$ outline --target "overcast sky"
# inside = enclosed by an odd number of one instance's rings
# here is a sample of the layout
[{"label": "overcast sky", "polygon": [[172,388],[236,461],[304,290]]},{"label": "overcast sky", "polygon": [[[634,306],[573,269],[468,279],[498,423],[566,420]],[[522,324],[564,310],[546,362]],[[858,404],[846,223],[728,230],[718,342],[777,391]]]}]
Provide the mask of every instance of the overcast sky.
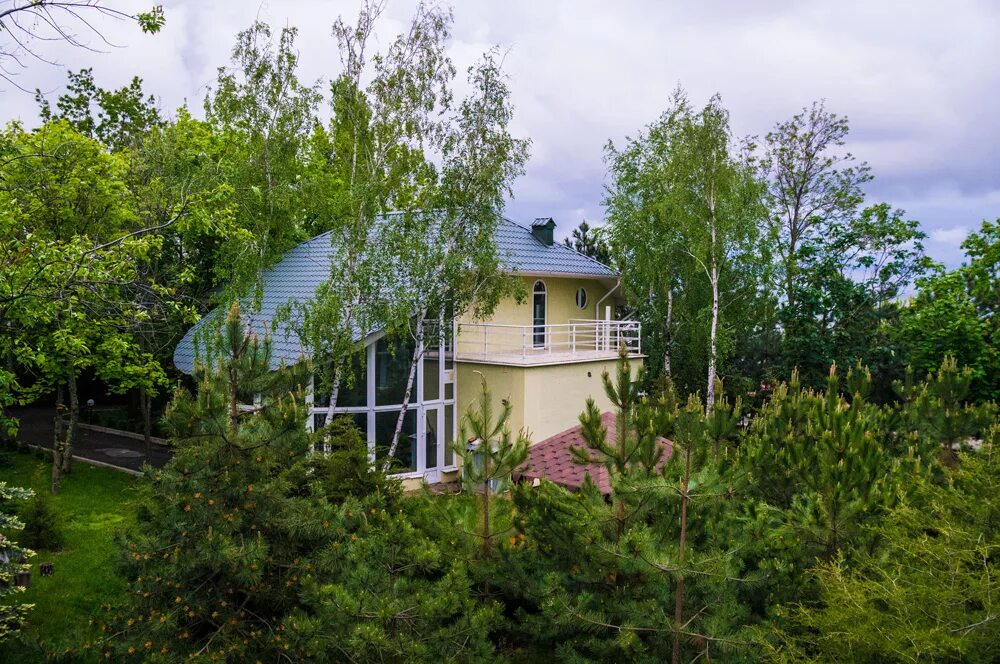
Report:
[{"label": "overcast sky", "polygon": [[[506,60],[516,108],[515,132],[534,141],[526,175],[518,181],[507,213],[518,221],[552,215],[564,235],[582,219],[603,220],[604,145],[635,133],[664,109],[670,91],[680,83],[698,105],[718,91],[729,109],[737,134],[761,134],[815,99],[826,98],[828,108],[851,118],[850,151],[872,165],[876,178],[868,190],[870,201],[888,201],[924,224],[931,256],[954,266],[961,260],[960,242],[983,218],[1000,218],[1000,1],[885,0],[648,2],[545,0],[456,0],[452,56],[461,70],[493,44],[510,50]],[[343,0],[271,0],[260,4],[246,0],[163,0],[167,23],[161,34],[145,37],[133,25],[103,20],[107,35],[120,47],[93,54],[55,44],[41,44],[43,52],[70,68],[93,67],[100,86],[119,87],[137,73],[167,112],[187,100],[197,112],[218,66],[226,64],[235,34],[258,17],[277,26],[298,26],[302,78],[328,81],[339,72],[339,62],[329,28],[339,13],[354,19],[359,2]],[[36,61],[18,76],[20,84],[57,93],[65,78],[65,71]],[[35,122],[36,112],[31,96],[2,85],[2,118]],[[406,24],[415,5],[412,1],[390,0],[379,33],[383,45]],[[143,7],[151,1],[107,3],[117,7]]]}]

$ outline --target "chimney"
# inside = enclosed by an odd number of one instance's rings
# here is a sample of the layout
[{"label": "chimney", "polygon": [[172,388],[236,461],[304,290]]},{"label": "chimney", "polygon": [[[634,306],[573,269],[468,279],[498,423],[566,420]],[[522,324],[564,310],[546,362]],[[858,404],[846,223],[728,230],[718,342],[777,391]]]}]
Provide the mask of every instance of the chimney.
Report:
[{"label": "chimney", "polygon": [[552,246],[554,241],[554,229],[556,225],[553,218],[536,218],[532,223],[532,233],[536,239],[546,246]]}]

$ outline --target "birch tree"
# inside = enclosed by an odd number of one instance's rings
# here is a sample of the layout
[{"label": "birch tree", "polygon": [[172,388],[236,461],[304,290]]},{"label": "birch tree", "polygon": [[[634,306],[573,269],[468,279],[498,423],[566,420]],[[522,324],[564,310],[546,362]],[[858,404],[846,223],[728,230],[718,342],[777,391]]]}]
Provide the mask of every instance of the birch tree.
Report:
[{"label": "birch tree", "polygon": [[[768,244],[760,232],[764,210],[763,189],[752,154],[752,142],[735,140],[729,125],[729,115],[716,95],[700,110],[695,111],[682,90],[675,91],[669,109],[621,152],[608,145],[617,184],[608,200],[617,227],[612,235],[626,270],[642,276],[659,270],[673,277],[652,282],[661,289],[657,299],[664,304],[672,325],[675,284],[680,280],[685,293],[693,295],[700,282],[708,291],[707,302],[695,304],[691,319],[706,329],[706,408],[712,409],[720,357],[730,351],[735,314],[727,316],[727,309],[760,298],[770,264]],[[631,268],[626,257],[637,259]]]},{"label": "birch tree", "polygon": [[315,130],[312,145],[312,232],[330,231],[331,253],[330,276],[310,302],[290,307],[293,324],[322,367],[328,364],[326,421],[332,417],[358,339],[380,328],[393,337],[409,337],[414,347],[400,413],[385,464],[391,462],[411,399],[428,326],[435,327],[447,311],[489,311],[511,283],[502,278],[494,236],[512,180],[523,170],[528,142],[513,137],[508,129],[512,114],[509,91],[496,51],[489,52],[468,71],[469,95],[459,103],[454,100],[455,68],[446,52],[453,18],[450,11],[419,5],[406,32],[396,37],[385,51],[372,53],[370,42],[384,4],[372,2],[363,7],[355,25],[339,19],[334,26],[343,72],[332,85],[332,119],[328,128]]},{"label": "birch tree", "polygon": [[419,5],[407,31],[397,36],[386,51],[371,53],[370,39],[384,7],[382,1],[364,4],[354,25],[340,18],[333,25],[342,71],[331,85],[331,120],[328,127],[314,129],[308,156],[307,198],[311,214],[306,227],[313,233],[329,232],[332,251],[328,280],[320,286],[311,301],[290,307],[293,326],[316,358],[317,378],[328,391],[326,422],[330,421],[336,409],[342,381],[354,378],[347,374],[357,339],[390,321],[385,296],[392,287],[385,279],[403,266],[389,249],[384,213],[393,210],[414,210],[425,206],[424,190],[436,175],[424,152],[440,134],[439,112],[450,104],[449,84],[455,71],[444,50],[450,32],[451,12]]},{"label": "birch tree", "polygon": [[478,319],[489,315],[504,295],[519,293],[514,282],[505,276],[495,234],[501,223],[506,198],[512,196],[512,182],[522,173],[528,154],[529,141],[512,136],[509,127],[513,114],[509,89],[497,51],[491,51],[468,70],[468,82],[472,90],[449,117],[442,130],[440,148],[440,177],[427,199],[433,212],[402,216],[414,226],[397,226],[391,234],[402,264],[410,266],[409,283],[398,315],[413,324],[415,347],[403,402],[384,468],[388,468],[397,446],[416,377],[416,370],[424,351],[424,334],[426,322],[442,320],[450,312],[459,313],[469,311]]}]

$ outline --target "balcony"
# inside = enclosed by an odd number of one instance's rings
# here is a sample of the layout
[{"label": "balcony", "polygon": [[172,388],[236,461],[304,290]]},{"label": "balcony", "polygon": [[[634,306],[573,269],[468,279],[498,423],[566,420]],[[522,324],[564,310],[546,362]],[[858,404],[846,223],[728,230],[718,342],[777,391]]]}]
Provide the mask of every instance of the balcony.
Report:
[{"label": "balcony", "polygon": [[621,348],[625,348],[630,357],[641,356],[641,324],[636,321],[593,320],[571,319],[568,323],[544,325],[510,325],[491,323],[461,323],[458,327],[457,360],[462,361],[524,366],[568,363],[616,358]]}]

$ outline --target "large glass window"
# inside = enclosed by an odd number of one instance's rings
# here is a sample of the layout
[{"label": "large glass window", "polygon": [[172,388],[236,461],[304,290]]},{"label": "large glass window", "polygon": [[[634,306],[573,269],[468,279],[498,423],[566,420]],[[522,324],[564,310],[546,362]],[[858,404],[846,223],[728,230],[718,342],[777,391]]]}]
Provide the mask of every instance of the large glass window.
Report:
[{"label": "large glass window", "polygon": [[453,447],[455,423],[455,408],[453,404],[449,404],[444,407],[444,428],[443,432],[444,456],[444,466],[450,466],[454,465],[454,452]]},{"label": "large glass window", "polygon": [[423,357],[423,401],[435,401],[441,398],[441,362],[440,327],[436,324],[426,326],[425,337],[425,349]]},{"label": "large glass window", "polygon": [[[342,371],[337,399],[337,407],[365,407],[367,398],[367,349],[360,349],[352,355],[349,367]],[[314,402],[317,408],[326,407],[329,402],[332,378],[332,371],[327,371],[321,376],[316,377],[316,391],[314,395]]]},{"label": "large glass window", "polygon": [[438,420],[439,418],[439,409],[428,409],[425,413],[425,430],[424,434],[425,446],[425,465],[427,469],[437,468],[438,464],[438,453],[439,443],[441,439]]},{"label": "large glass window", "polygon": [[[453,439],[456,413],[454,404],[455,394],[454,347],[449,328],[441,331],[439,324],[431,324],[426,331],[426,344],[416,377],[391,472],[417,475],[428,472],[430,478],[435,478],[443,458],[445,465],[452,466],[455,461],[451,445]],[[407,384],[414,347],[413,340],[392,341],[382,338],[369,344],[352,359],[353,380],[341,383],[336,411],[338,415],[350,417],[361,432],[372,458],[379,464],[384,461],[393,436]],[[317,386],[311,412],[313,428],[319,428],[324,423],[329,397],[329,387]]]},{"label": "large glass window", "polygon": [[406,388],[406,384],[409,377],[410,366],[413,356],[413,341],[405,340],[388,341],[384,336],[376,342],[375,357],[375,386],[376,406],[402,404]]},{"label": "large glass window", "polygon": [[[405,414],[401,433],[391,469],[394,472],[411,472],[417,470],[417,445],[416,424],[417,408],[409,408]],[[375,436],[376,460],[379,464],[383,462],[389,450],[399,415],[399,410],[377,412],[375,416]]]}]

